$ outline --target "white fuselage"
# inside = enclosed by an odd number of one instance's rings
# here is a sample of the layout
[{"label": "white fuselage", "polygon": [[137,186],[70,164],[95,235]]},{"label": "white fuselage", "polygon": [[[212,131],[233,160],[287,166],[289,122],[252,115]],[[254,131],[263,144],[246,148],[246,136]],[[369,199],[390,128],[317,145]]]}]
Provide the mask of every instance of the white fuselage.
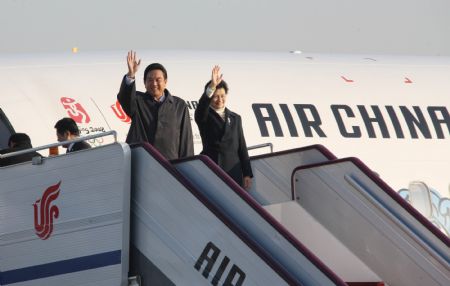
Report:
[{"label": "white fuselage", "polygon": [[[142,78],[145,66],[153,62],[162,63],[168,71],[168,88],[171,93],[184,99],[189,105],[192,117],[198,100],[215,64],[219,64],[230,88],[226,106],[242,116],[247,146],[271,142],[277,151],[314,144],[323,144],[338,157],[354,156],[362,160],[396,190],[407,188],[411,181],[422,181],[445,197],[449,197],[450,143],[450,117],[449,113],[450,77],[450,58],[362,56],[331,56],[310,54],[161,51],[137,52],[142,61],[141,69],[137,75],[137,90],[144,90]],[[17,55],[0,57],[0,107],[9,119],[16,132],[25,132],[30,135],[34,146],[43,145],[56,141],[54,125],[59,118],[70,116],[77,119],[83,136],[97,131],[117,130],[120,140],[124,141],[129,127],[129,120],[116,104],[116,96],[123,76],[127,71],[125,52],[84,53],[53,55]],[[192,121],[196,154],[201,151],[201,142],[196,123]],[[95,145],[103,142],[90,142]]]}]

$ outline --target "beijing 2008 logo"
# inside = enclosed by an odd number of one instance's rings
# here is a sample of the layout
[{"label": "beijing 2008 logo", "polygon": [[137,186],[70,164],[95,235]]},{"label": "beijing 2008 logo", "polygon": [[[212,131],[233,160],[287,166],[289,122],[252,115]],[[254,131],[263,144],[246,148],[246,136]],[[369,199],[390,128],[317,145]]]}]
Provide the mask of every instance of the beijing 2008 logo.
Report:
[{"label": "beijing 2008 logo", "polygon": [[90,122],[90,118],[88,114],[81,104],[79,103],[74,99],[67,97],[61,97],[60,101],[70,117],[77,123],[81,124],[82,123],[88,123]]},{"label": "beijing 2008 logo", "polygon": [[55,205],[50,205],[54,200],[58,198],[60,192],[60,188],[61,181],[54,185],[48,187],[40,198],[33,204],[34,212],[34,223],[36,235],[43,240],[45,240],[49,238],[53,231],[53,220],[59,217],[59,208]]}]

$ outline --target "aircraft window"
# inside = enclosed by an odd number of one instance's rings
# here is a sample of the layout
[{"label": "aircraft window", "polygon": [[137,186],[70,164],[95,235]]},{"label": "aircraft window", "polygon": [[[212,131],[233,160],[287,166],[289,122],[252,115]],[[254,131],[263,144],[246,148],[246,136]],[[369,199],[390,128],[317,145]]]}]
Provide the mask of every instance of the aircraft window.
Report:
[{"label": "aircraft window", "polygon": [[6,115],[0,107],[0,150],[6,148],[8,148],[8,140],[11,134],[15,133],[14,129],[11,124]]}]

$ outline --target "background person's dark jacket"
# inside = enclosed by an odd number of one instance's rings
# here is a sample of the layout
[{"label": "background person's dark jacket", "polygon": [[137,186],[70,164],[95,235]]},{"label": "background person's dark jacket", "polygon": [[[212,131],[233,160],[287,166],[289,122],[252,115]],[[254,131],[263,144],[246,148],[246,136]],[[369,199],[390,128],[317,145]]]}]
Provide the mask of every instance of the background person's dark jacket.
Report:
[{"label": "background person's dark jacket", "polygon": [[88,143],[84,141],[80,141],[75,143],[74,144],[70,150],[68,148],[66,152],[67,153],[83,150],[86,149],[90,149],[91,147],[92,146]]},{"label": "background person's dark jacket", "polygon": [[132,122],[125,142],[129,143],[150,142],[163,155],[168,159],[175,159],[194,155],[192,132],[188,107],[184,100],[170,94],[166,88],[165,93],[165,101],[161,104],[155,101],[153,97],[149,94],[136,91],[136,86],[134,82],[128,86],[125,81],[124,76],[117,98],[123,109],[132,120]]},{"label": "background person's dark jacket", "polygon": [[251,166],[242,127],[241,117],[237,114],[225,108],[225,122],[210,106],[211,99],[204,93],[200,99],[195,114],[195,120],[198,126],[202,140],[203,148],[201,154],[207,155],[235,180],[238,184],[243,185],[243,176],[253,177]]},{"label": "background person's dark jacket", "polygon": [[[0,159],[0,167],[2,167],[16,164],[25,162],[32,161],[32,158],[37,156],[42,157],[38,152],[28,152],[28,153]],[[6,149],[0,151],[1,154],[5,154],[15,152],[32,148],[32,146],[24,145],[18,145],[14,147]]]}]

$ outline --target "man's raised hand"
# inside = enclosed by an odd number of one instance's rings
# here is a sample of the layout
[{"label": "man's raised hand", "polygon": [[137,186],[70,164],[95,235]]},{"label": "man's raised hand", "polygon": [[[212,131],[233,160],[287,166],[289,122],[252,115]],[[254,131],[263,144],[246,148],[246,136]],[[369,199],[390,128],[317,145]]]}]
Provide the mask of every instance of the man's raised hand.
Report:
[{"label": "man's raised hand", "polygon": [[139,68],[141,62],[140,58],[138,61],[136,57],[136,52],[133,52],[132,50],[128,52],[127,57],[128,72],[127,76],[131,78],[135,78],[135,74],[136,74]]}]

